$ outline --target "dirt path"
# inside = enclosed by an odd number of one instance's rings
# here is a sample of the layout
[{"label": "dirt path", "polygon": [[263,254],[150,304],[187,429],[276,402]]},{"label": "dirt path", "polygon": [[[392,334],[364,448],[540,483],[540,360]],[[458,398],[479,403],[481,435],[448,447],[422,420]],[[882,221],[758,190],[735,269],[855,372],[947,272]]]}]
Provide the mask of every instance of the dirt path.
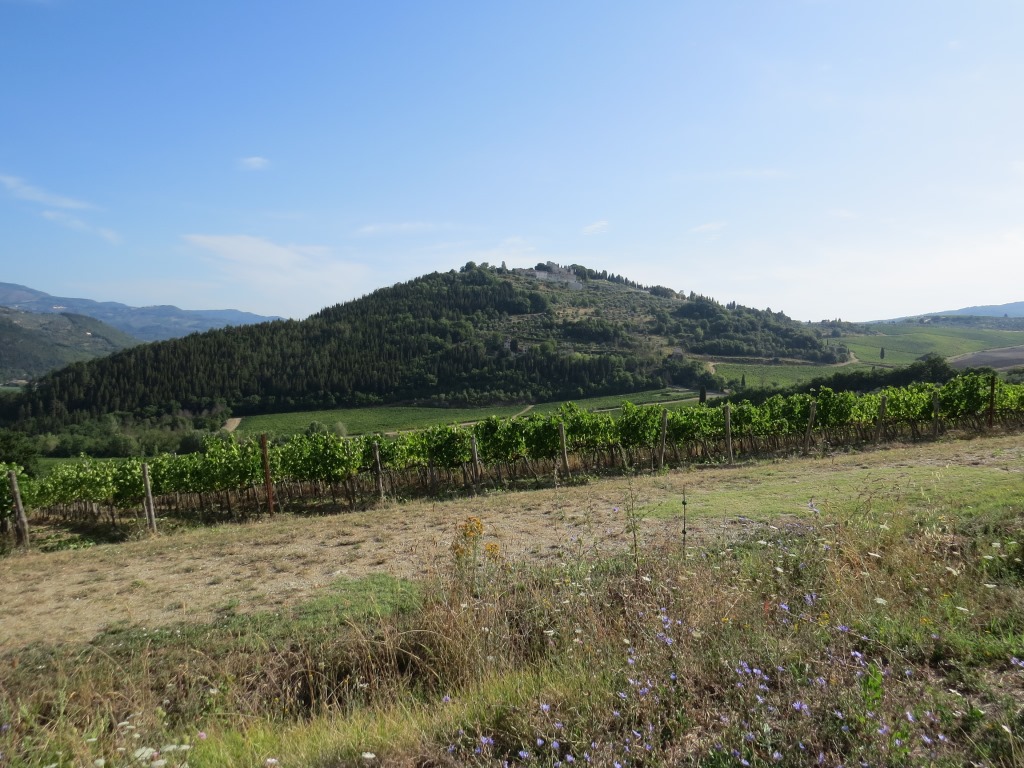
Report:
[{"label": "dirt path", "polygon": [[242,419],[238,417],[234,417],[226,420],[222,428],[225,432],[231,433],[235,431],[241,423]]},{"label": "dirt path", "polygon": [[694,501],[738,486],[757,488],[752,497],[762,500],[773,495],[785,501],[769,514],[762,503],[703,518],[691,515],[688,540],[694,547],[770,523],[780,524],[807,513],[799,482],[826,485],[831,473],[862,472],[867,468],[890,474],[908,466],[995,466],[1024,474],[1024,448],[1018,435],[836,455],[827,459],[768,462],[746,466],[678,469],[665,475],[600,479],[583,486],[486,495],[456,500],[395,503],[367,511],[316,517],[279,516],[271,520],[185,531],[132,542],[54,553],[33,552],[0,558],[0,652],[36,642],[84,641],[112,625],[166,626],[186,620],[209,621],[227,609],[242,612],[281,609],[312,596],[340,578],[356,578],[381,572],[409,578],[428,576],[447,566],[457,524],[470,515],[479,516],[485,525],[485,541],[497,542],[506,558],[536,562],[560,562],[584,552],[626,551],[630,545],[625,509],[632,499],[633,508],[663,511],[640,522],[641,547],[678,537],[682,521],[675,515],[684,488]]}]

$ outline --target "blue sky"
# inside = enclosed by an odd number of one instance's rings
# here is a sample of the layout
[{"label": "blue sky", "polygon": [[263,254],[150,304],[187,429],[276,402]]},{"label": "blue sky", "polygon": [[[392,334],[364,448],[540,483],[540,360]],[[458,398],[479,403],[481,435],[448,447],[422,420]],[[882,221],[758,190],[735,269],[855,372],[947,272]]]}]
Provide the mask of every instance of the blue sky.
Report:
[{"label": "blue sky", "polygon": [[398,281],[474,261],[529,266],[541,261],[576,263],[805,319],[866,320],[1024,298],[1024,2],[994,0],[763,0],[708,2],[442,2],[38,0],[0,0],[0,279],[61,295],[189,308],[235,308],[296,318]]}]

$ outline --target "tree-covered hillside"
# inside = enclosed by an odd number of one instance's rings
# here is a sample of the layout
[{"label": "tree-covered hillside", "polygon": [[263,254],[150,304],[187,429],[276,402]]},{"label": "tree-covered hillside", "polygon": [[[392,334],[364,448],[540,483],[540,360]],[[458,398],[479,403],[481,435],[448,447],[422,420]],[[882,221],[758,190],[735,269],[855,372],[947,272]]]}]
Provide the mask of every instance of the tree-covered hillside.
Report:
[{"label": "tree-covered hillside", "polygon": [[92,359],[138,344],[138,340],[98,320],[82,315],[66,313],[41,314],[16,310],[0,306],[0,383],[12,380],[32,379],[73,362]]},{"label": "tree-covered hillside", "polygon": [[223,404],[238,414],[305,408],[397,402],[466,403],[521,402],[627,392],[668,384],[714,384],[706,366],[686,352],[790,357],[818,361],[839,360],[843,349],[825,346],[815,330],[776,313],[723,304],[692,294],[686,298],[666,288],[644,288],[612,276],[610,280],[578,267],[512,271],[469,263],[458,272],[435,273],[326,309],[304,321],[282,321],[222,329],[134,348],[102,360],[74,365],[46,377],[6,407],[6,420],[38,428],[56,426],[110,412],[163,413],[184,409],[197,413]]}]

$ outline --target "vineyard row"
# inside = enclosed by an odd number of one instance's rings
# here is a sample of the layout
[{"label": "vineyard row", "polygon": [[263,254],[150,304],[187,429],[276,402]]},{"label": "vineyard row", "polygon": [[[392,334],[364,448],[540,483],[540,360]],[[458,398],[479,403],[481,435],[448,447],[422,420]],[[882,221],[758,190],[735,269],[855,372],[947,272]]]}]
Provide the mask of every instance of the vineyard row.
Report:
[{"label": "vineyard row", "polygon": [[84,455],[80,461],[59,465],[41,479],[28,478],[16,466],[0,465],[11,482],[0,485],[0,516],[5,530],[16,513],[13,492],[16,485],[30,514],[68,519],[95,519],[144,509],[153,524],[157,515],[242,517],[277,508],[294,508],[325,500],[352,508],[389,496],[400,498],[457,490],[507,486],[552,477],[570,480],[573,475],[615,469],[653,469],[690,462],[722,462],[771,453],[819,450],[886,440],[935,437],[951,427],[979,430],[996,424],[1018,428],[1024,421],[1024,385],[1014,385],[970,373],[941,385],[919,384],[862,395],[823,388],[814,395],[773,396],[758,406],[747,402],[673,409],[624,403],[619,416],[589,412],[569,403],[552,415],[486,419],[470,427],[443,425],[387,438],[380,435],[346,438],[327,432],[304,433],[279,442],[210,437],[201,453],[182,455],[166,454],[146,459],[146,478],[141,458],[99,462]]}]

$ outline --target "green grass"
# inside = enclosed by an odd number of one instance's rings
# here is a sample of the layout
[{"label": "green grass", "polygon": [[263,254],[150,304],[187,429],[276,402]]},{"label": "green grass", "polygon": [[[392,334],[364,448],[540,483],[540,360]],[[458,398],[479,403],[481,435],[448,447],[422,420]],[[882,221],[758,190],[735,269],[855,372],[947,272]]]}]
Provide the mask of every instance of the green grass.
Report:
[{"label": "green grass", "polygon": [[744,375],[747,387],[763,387],[784,388],[810,381],[817,377],[828,376],[834,373],[870,368],[869,366],[859,365],[842,366],[810,364],[805,365],[795,364],[782,364],[776,365],[715,362],[715,372],[730,380],[740,381]]},{"label": "green grass", "polygon": [[[1024,332],[942,326],[938,325],[910,323],[874,324],[873,329],[879,331],[879,335],[847,336],[840,339],[863,363],[909,364],[926,354],[936,354],[947,358],[978,351],[1024,344]],[[880,351],[884,347],[886,353],[883,361],[880,356]]]},{"label": "green grass", "polygon": [[[237,431],[243,434],[257,434],[265,432],[272,435],[286,435],[304,431],[314,421],[322,423],[333,429],[337,426],[343,434],[352,435],[420,429],[440,424],[462,423],[479,421],[491,416],[508,417],[524,411],[525,405],[467,408],[381,407],[310,411],[244,417]],[[689,390],[667,388],[627,394],[572,400],[583,409],[616,409],[626,400],[637,405],[676,401],[695,397],[696,393]],[[556,412],[564,400],[536,405],[528,411],[543,414]]]},{"label": "green grass", "polygon": [[[679,401],[690,400],[697,397],[697,392],[684,389],[666,388],[662,389],[633,393],[622,395],[614,395],[590,398],[578,399],[572,401],[580,407],[587,410],[619,410],[622,403],[627,401],[635,405],[647,405],[665,403],[674,403]],[[531,411],[543,414],[556,412],[564,402],[558,401],[536,405]]]},{"label": "green grass", "polygon": [[[978,440],[845,456],[759,463],[708,472],[693,470],[652,478],[652,484],[689,485],[689,520],[720,522],[724,535],[683,550],[671,537],[609,555],[583,545],[546,566],[452,553],[429,580],[414,584],[382,576],[334,583],[313,600],[274,612],[238,615],[229,604],[215,622],[151,628],[117,627],[88,642],[7,650],[0,699],[0,750],[11,765],[135,765],[134,749],[161,748],[167,768],[227,768],[268,765],[343,766],[383,764],[546,765],[588,752],[596,765],[637,765],[629,759],[641,753],[644,766],[734,766],[740,757],[755,766],[833,764],[1016,766],[1024,757],[1019,700],[1024,687],[1024,538],[1017,443]],[[678,500],[631,507],[631,484],[622,517],[678,515]],[[564,502],[588,503],[583,489],[566,489]],[[812,495],[823,514],[817,519],[805,506]]]},{"label": "green grass", "polygon": [[425,428],[439,424],[448,424],[475,421],[494,415],[505,417],[511,416],[521,411],[524,406],[505,406],[482,408],[452,408],[396,407],[385,407],[359,408],[260,415],[244,417],[237,431],[241,433],[256,434],[265,432],[272,435],[288,435],[303,431],[314,421],[322,423],[347,435],[382,433]]}]

